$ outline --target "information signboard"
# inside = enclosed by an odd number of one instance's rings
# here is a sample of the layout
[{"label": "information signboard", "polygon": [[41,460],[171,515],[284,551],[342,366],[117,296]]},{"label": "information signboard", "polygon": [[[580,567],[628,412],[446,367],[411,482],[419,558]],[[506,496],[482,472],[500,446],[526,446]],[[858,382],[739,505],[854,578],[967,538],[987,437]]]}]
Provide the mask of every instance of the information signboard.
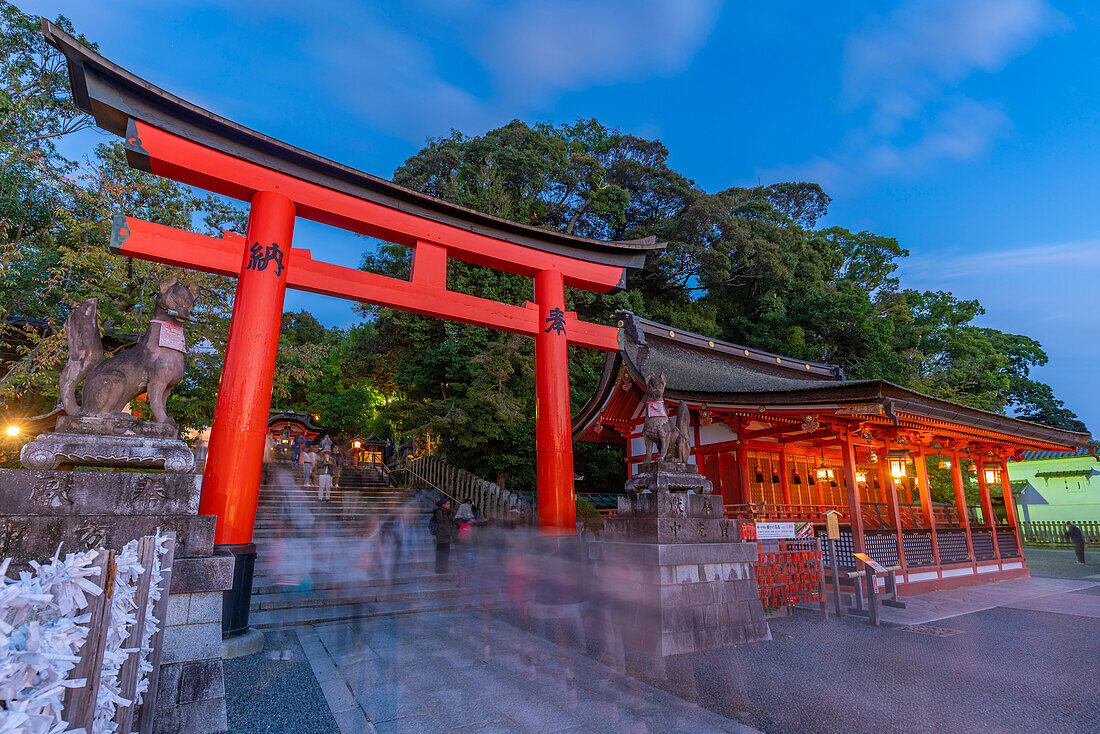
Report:
[{"label": "information signboard", "polygon": [[758,540],[773,539],[790,539],[796,537],[797,530],[796,523],[792,522],[759,522],[755,524],[756,526],[756,535]]}]

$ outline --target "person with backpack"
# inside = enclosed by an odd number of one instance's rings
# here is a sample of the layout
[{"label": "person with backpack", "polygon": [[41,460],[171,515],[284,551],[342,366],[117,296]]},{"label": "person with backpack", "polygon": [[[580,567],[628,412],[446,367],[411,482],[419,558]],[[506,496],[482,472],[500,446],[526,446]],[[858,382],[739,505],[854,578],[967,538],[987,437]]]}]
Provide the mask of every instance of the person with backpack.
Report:
[{"label": "person with backpack", "polygon": [[438,500],[429,523],[429,532],[435,536],[436,553],[435,558],[435,574],[446,573],[449,569],[449,560],[451,544],[453,539],[454,521],[451,512],[451,504],[448,498]]}]

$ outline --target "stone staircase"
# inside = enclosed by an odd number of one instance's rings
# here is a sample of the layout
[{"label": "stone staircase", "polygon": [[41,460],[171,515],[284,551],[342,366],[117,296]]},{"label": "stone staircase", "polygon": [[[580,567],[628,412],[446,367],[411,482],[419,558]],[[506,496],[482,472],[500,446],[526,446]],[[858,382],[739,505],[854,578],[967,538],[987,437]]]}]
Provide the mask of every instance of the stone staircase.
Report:
[{"label": "stone staircase", "polygon": [[[410,491],[388,487],[379,471],[366,467],[344,467],[339,488],[333,488],[331,501],[318,501],[316,488],[301,486],[297,466],[285,465],[298,480],[291,486],[261,486],[254,539],[257,551],[250,611],[250,625],[263,630],[284,624],[295,625],[423,612],[468,609],[470,595],[457,575],[452,554],[452,571],[446,574],[434,574],[434,544],[427,528],[432,502],[414,497]],[[297,519],[288,533],[307,545],[312,557],[312,590],[308,593],[289,592],[274,583],[271,550],[289,513]],[[402,556],[392,574],[384,573],[377,562],[365,573],[357,571],[364,545],[363,532],[372,523],[380,523],[404,511],[406,530]],[[383,556],[393,548],[378,540]],[[312,522],[302,520],[308,512]]]}]

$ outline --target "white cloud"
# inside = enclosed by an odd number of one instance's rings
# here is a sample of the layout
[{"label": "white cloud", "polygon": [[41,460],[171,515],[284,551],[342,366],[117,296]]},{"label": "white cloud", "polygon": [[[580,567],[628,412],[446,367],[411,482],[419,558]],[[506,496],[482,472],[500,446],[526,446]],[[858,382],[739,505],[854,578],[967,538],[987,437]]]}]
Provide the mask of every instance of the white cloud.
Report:
[{"label": "white cloud", "polygon": [[471,52],[484,62],[509,96],[529,95],[539,97],[556,90],[678,72],[686,66],[708,36],[716,19],[719,3],[715,0],[606,0],[600,3],[589,0],[529,0],[515,4],[506,12],[493,15],[482,38]]},{"label": "white cloud", "polygon": [[780,166],[757,172],[763,181],[789,180],[806,180],[818,183],[833,193],[842,193],[875,178],[918,176],[944,161],[965,161],[978,157],[988,150],[997,137],[1010,127],[1010,121],[999,108],[990,104],[979,103],[964,97],[955,97],[941,104],[941,108],[932,114],[915,139],[902,142],[890,137],[874,135],[863,129],[856,136],[860,141],[828,156],[817,157],[803,164]]},{"label": "white cloud", "polygon": [[905,177],[920,174],[945,161],[967,161],[983,155],[1012,125],[997,103],[971,99],[953,90],[975,72],[996,72],[1040,38],[1064,25],[1064,19],[1043,0],[906,0],[886,16],[874,18],[847,40],[841,77],[843,105],[862,119],[837,149],[802,164],[780,166],[757,172],[762,180],[814,180],[836,192],[857,187],[869,180],[884,177]]},{"label": "white cloud", "polygon": [[[319,60],[337,72],[328,78],[343,98],[351,99],[356,112],[388,132],[415,143],[455,128],[472,133],[528,114],[554,100],[562,92],[617,82],[673,74],[685,68],[712,31],[720,4],[719,0],[531,0],[518,3],[421,0],[413,31],[402,29],[365,7],[357,7],[337,26],[326,24],[313,49]],[[480,88],[463,80],[451,82],[429,38],[452,44],[477,64],[486,81]]]},{"label": "white cloud", "polygon": [[[1100,271],[1100,239],[1065,243],[1051,243],[992,251],[941,251],[929,256],[914,256],[906,259],[902,267],[904,274],[920,281],[953,281],[969,279],[978,276],[994,276],[998,279],[1007,278],[1014,282],[1025,282],[1038,277],[1061,279],[1063,285],[1069,278],[1083,278],[1091,283]],[[1064,286],[1051,289],[1059,298],[1064,292]],[[1093,312],[1100,317],[1100,308]],[[1091,285],[1087,290],[1095,291]]]},{"label": "white cloud", "polygon": [[918,114],[927,100],[934,98],[944,89],[956,85],[976,71],[997,72],[1010,60],[1024,51],[1037,39],[1061,24],[1060,16],[1042,0],[917,0],[903,3],[887,16],[872,22],[863,30],[849,37],[846,45],[842,83],[845,100],[856,105],[869,104],[873,109],[872,128],[892,133],[900,120],[909,119]]}]

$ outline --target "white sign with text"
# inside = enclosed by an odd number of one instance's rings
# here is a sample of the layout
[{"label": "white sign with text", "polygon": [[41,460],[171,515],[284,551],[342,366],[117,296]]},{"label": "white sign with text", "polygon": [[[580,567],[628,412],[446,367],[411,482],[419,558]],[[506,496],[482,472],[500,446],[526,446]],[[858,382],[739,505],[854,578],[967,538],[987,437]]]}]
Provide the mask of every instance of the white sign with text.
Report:
[{"label": "white sign with text", "polygon": [[796,523],[792,522],[758,522],[756,525],[756,531],[757,539],[784,539],[796,537]]}]

